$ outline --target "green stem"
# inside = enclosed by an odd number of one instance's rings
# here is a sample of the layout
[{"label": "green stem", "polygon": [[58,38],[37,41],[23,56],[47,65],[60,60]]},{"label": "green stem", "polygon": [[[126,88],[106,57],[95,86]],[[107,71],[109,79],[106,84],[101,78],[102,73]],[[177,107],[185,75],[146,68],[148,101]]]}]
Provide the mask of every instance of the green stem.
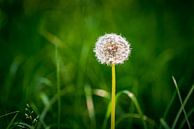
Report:
[{"label": "green stem", "polygon": [[58,48],[56,45],[56,54],[55,52],[56,58],[56,72],[57,84],[57,88],[58,102],[58,129],[60,129],[60,125],[61,111],[61,105],[60,90],[60,61],[58,53]]},{"label": "green stem", "polygon": [[15,111],[2,115],[0,115],[0,120],[2,118],[10,115],[19,113],[21,111]]},{"label": "green stem", "polygon": [[112,64],[112,101],[111,105],[112,103],[111,108],[112,106],[111,115],[111,129],[115,129],[115,100],[116,86],[116,81],[115,77],[116,79],[115,70],[115,66],[116,65]]}]

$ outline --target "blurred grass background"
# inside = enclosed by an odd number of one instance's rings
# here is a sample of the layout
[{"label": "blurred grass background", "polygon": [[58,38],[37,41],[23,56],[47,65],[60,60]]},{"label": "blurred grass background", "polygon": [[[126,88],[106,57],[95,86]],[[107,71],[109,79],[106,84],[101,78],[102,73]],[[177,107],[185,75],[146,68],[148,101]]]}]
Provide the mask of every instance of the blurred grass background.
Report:
[{"label": "blurred grass background", "polygon": [[[120,34],[125,37],[131,44],[132,48],[132,53],[128,61],[125,64],[116,66],[117,78],[117,92],[124,90],[129,90],[135,94],[145,115],[153,119],[158,124],[175,92],[175,88],[172,79],[172,75],[176,78],[183,98],[185,97],[194,82],[194,58],[193,54],[194,48],[194,2],[190,0],[152,0],[148,1],[144,0],[121,0],[117,1],[111,0],[49,0],[45,1],[41,0],[0,0],[0,104],[0,115],[19,110],[22,111],[28,102],[38,114],[42,114],[44,108],[50,104],[57,91],[56,70],[55,45],[59,48],[60,72],[60,83],[62,91],[61,103],[61,127],[67,129],[90,129],[90,120],[87,109],[84,89],[87,85],[93,89],[102,89],[111,92],[111,68],[107,66],[99,64],[94,55],[93,50],[97,38],[106,33],[115,33]],[[96,119],[96,128],[101,128],[102,123],[105,116],[108,100],[93,95],[93,97]],[[49,109],[44,119],[45,125],[56,128],[57,120],[57,102],[53,99],[53,103]],[[117,118],[128,112],[135,112],[134,106],[128,98],[123,97],[119,102],[117,109]],[[176,95],[167,116],[166,120],[170,126],[177,113],[180,103]],[[128,119],[120,123],[118,128],[125,129],[132,127],[140,127],[141,124],[133,119]],[[0,128],[5,128],[11,120],[10,116],[0,119]],[[187,110],[193,109],[193,95],[185,108]],[[190,121],[193,127],[194,122],[191,118]]]}]

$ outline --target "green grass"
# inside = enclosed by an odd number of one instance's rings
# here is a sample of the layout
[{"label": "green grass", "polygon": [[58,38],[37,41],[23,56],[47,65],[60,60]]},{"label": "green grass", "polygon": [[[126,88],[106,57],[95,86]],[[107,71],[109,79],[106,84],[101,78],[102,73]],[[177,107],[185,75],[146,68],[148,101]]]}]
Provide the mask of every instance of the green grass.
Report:
[{"label": "green grass", "polygon": [[182,101],[182,100],[178,86],[175,79],[174,78],[173,76],[173,81],[174,81],[177,93],[178,94],[181,105],[180,109],[179,109],[177,114],[174,120],[172,127],[172,129],[174,129],[177,124],[177,122],[180,116],[181,112],[183,112],[185,117],[185,119],[187,123],[189,129],[191,129],[191,126],[189,121],[188,118],[187,114],[185,110],[185,106],[191,95],[194,89],[194,85],[192,86],[187,95],[184,101]]},{"label": "green grass", "polygon": [[[143,113],[140,105],[135,95],[132,92],[125,90],[124,90],[117,92],[115,101],[118,107],[117,101],[122,99],[122,96],[125,95],[130,99],[129,104],[131,100],[135,107],[137,112],[129,112],[122,115],[117,118],[116,119],[116,128],[119,128],[120,123],[126,119],[127,120],[137,119],[139,124],[145,129],[151,129],[160,127],[161,128],[170,129],[169,125],[168,125],[164,119],[168,114],[170,108],[172,108],[172,104],[175,99],[175,95],[174,94],[172,98],[169,105],[164,113],[164,117],[160,119],[160,123],[158,123],[154,120],[150,118]],[[61,102],[60,98],[65,97],[64,95],[69,93],[71,94],[76,92],[74,88],[72,87],[66,87],[62,89],[60,89],[60,79],[59,75],[60,71],[58,51],[56,47],[56,57],[55,55],[56,62],[57,84],[57,92],[54,97],[50,100],[48,100],[48,96],[45,94],[40,95],[42,96],[42,100],[46,105],[42,112],[42,113],[39,114],[39,121],[38,126],[36,126],[37,129],[42,128],[48,129],[49,128],[55,127],[55,125],[48,125],[50,124],[45,122],[45,117],[49,115],[46,114],[51,110],[55,103],[59,103],[57,105],[58,109],[57,112],[57,127],[59,128],[64,126],[60,124],[61,110]],[[85,95],[86,101],[84,102],[87,106],[86,112],[87,109],[88,113],[88,119],[90,119],[90,126],[87,127],[90,128],[100,128],[97,126],[98,120],[97,122],[96,116],[95,101],[93,100],[93,96],[95,95],[101,97],[105,98],[104,99],[109,101],[108,103],[103,106],[107,106],[107,111],[103,114],[105,115],[103,123],[101,128],[106,129],[108,126],[108,122],[111,112],[111,106],[110,93],[102,89],[93,89],[88,85],[86,85],[84,91],[85,89]],[[192,86],[184,100],[183,102],[183,100],[176,81],[174,77],[173,76],[173,80],[178,96],[181,105],[172,124],[172,129],[174,129],[178,125],[180,129],[184,127],[185,121],[187,124],[188,128],[191,128],[191,124],[189,121],[189,116],[193,113],[193,109],[187,114],[185,110],[185,107],[189,99],[192,94],[194,89],[194,85]],[[19,127],[35,128],[35,126],[30,125],[24,122],[19,122],[17,117],[19,112],[20,111],[14,111],[16,112],[11,112],[4,115],[1,115],[0,118],[1,119],[10,115],[14,115],[7,126],[7,129],[14,127],[15,124]],[[181,114],[182,111],[185,117],[181,122],[179,125],[177,122]],[[129,109],[131,108],[130,106]]]},{"label": "green grass", "polygon": [[57,86],[58,101],[58,116],[57,114],[58,118],[58,129],[60,129],[60,127],[61,121],[60,123],[61,119],[61,98],[60,94],[61,90],[60,83],[60,62],[58,48],[56,45],[56,72]]},{"label": "green grass", "polygon": [[[137,114],[136,112],[132,112],[126,113],[116,119],[116,128],[118,127],[119,129],[119,124],[126,119],[131,118],[128,120],[136,119],[141,123],[142,121],[142,127],[144,127],[144,129],[151,129],[155,128],[162,127],[165,129],[170,129],[169,125],[166,122],[162,117],[160,120],[160,124],[158,123],[154,120],[148,117],[143,113],[140,105],[137,99],[134,94],[129,91],[125,90],[124,90],[117,93],[115,101],[118,108],[118,104],[117,102],[119,98],[121,100],[123,95],[126,95],[134,105],[136,108]],[[86,106],[87,104],[88,117],[90,120],[90,124],[89,128],[97,128],[96,123],[97,125],[98,121],[96,121],[95,103],[92,97],[95,95],[99,97],[103,97],[106,101],[108,98],[109,102],[108,104],[107,102],[107,109],[106,114],[104,119],[104,123],[101,128],[106,129],[111,112],[111,106],[110,93],[102,89],[93,89],[88,85],[86,85],[85,88]],[[17,117],[19,113],[19,111],[11,112],[0,116],[0,120],[8,116],[13,115],[14,115],[12,119],[10,121],[7,127],[7,129],[14,128],[14,125],[17,125],[19,127],[25,127],[30,129],[33,128],[33,129],[36,127],[37,129],[42,128],[48,129],[52,126],[47,125],[44,121],[45,118],[47,113],[52,107],[55,103],[58,103],[58,98],[63,96],[68,93],[72,93],[76,91],[71,91],[74,89],[70,89],[64,88],[58,93],[50,100],[45,108],[40,115],[38,126],[33,126],[28,124],[24,122],[18,122]],[[178,111],[172,125],[172,129],[176,127],[177,125],[181,129],[182,129],[186,121],[188,127],[190,128],[191,126],[189,120],[190,115],[193,113],[193,109],[187,114],[186,115],[185,107],[194,89],[194,84],[191,88],[188,93],[186,97],[183,102],[175,78],[173,76],[173,80],[181,105],[181,106]],[[182,111],[185,117],[179,125],[177,122],[181,114]],[[174,100],[174,96],[171,99]],[[172,101],[171,101],[170,105],[172,105]],[[169,110],[168,108],[165,110]]]},{"label": "green grass", "polygon": [[[137,128],[146,129],[193,128],[193,109],[194,105],[193,100],[193,77],[194,73],[193,60],[194,41],[193,36],[193,10],[191,2],[171,1],[155,1],[148,3],[143,0],[122,0],[116,1],[110,0],[106,1],[98,0],[94,1],[88,0],[56,0],[55,2],[35,0],[16,1],[12,0],[1,0],[0,15],[0,128],[4,129],[16,126],[27,126],[28,128],[45,129],[59,128],[64,129],[110,129],[111,81],[111,68],[100,64],[97,62],[93,52],[96,40],[101,35],[112,32],[123,35],[131,43],[132,53],[128,60],[125,64],[117,66],[116,70],[117,76],[116,102],[115,123],[116,129]],[[26,103],[30,105],[39,118],[37,125],[32,124],[33,120],[25,119],[25,109]],[[172,74],[177,79],[171,80]]]}]

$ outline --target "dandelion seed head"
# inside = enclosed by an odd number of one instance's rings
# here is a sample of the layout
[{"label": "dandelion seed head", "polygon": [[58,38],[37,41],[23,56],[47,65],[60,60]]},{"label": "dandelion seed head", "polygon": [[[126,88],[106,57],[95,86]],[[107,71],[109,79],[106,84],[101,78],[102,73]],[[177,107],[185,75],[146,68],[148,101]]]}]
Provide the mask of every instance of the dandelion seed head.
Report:
[{"label": "dandelion seed head", "polygon": [[105,64],[109,65],[114,64],[120,64],[124,63],[125,60],[127,60],[129,55],[130,55],[131,51],[130,45],[127,40],[123,37],[119,35],[115,34],[111,33],[113,34],[106,34],[98,38],[96,45],[94,49],[95,54],[98,60],[101,64]]}]

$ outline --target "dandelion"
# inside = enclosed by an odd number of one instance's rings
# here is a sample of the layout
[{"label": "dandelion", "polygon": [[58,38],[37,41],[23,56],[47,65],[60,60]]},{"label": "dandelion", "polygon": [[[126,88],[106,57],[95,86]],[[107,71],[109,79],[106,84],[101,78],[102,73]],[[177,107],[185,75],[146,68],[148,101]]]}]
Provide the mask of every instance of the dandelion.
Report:
[{"label": "dandelion", "polygon": [[116,84],[116,83],[115,64],[121,64],[128,59],[129,54],[130,56],[131,50],[130,45],[126,39],[119,35],[115,34],[106,34],[103,36],[99,37],[96,43],[96,45],[94,49],[95,54],[98,60],[101,64],[106,64],[112,66],[112,89],[111,106],[111,129],[115,129],[115,102]]},{"label": "dandelion", "polygon": [[130,55],[131,51],[129,43],[127,42],[125,38],[121,37],[120,35],[114,34],[106,34],[103,36],[99,37],[99,38],[96,43],[96,47],[95,47],[94,51],[98,60],[101,64],[105,64],[109,65],[116,64],[120,64],[124,63],[125,60],[127,60],[129,55]]}]

